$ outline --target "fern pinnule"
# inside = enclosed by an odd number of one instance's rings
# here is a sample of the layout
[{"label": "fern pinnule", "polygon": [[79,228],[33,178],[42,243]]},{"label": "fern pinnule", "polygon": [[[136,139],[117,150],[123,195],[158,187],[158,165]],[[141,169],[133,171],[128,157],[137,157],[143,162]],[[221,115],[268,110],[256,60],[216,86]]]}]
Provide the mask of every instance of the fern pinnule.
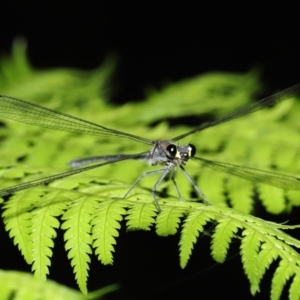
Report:
[{"label": "fern pinnule", "polygon": [[240,224],[234,220],[229,218],[220,218],[217,225],[216,226],[215,231],[212,237],[211,250],[212,256],[217,262],[222,263],[224,262],[232,239],[237,232],[239,228],[241,228]]},{"label": "fern pinnule", "polygon": [[87,295],[84,295],[80,292],[63,285],[51,280],[44,280],[35,278],[32,274],[16,271],[12,271],[0,270],[0,300],[22,299],[31,300],[35,299],[52,300],[52,299],[59,300],[88,300],[98,299],[108,293],[117,290],[118,286],[114,284],[91,292]]},{"label": "fern pinnule", "polygon": [[252,211],[253,211],[254,202],[253,201],[253,197],[254,191],[253,186],[253,182],[236,177],[232,176],[226,180],[226,189],[229,201],[231,205],[231,207],[241,212],[248,213]]},{"label": "fern pinnule", "polygon": [[278,257],[279,256],[278,253],[271,243],[262,243],[260,247],[260,250],[258,254],[258,268],[259,266],[258,273],[258,277],[261,278],[262,278],[265,273],[270,266]]},{"label": "fern pinnule", "polygon": [[134,204],[128,209],[126,218],[127,222],[127,229],[130,230],[137,230],[137,229],[150,231],[148,230],[150,230],[153,223],[155,223],[155,217],[157,214],[157,210],[155,206],[151,200],[151,203],[140,203]]},{"label": "fern pinnule", "polygon": [[[271,299],[274,300],[280,299],[284,286],[289,279],[294,275],[295,275],[295,271],[293,266],[291,266],[288,260],[281,260],[275,272],[272,280],[271,291]],[[296,274],[298,273],[298,278],[300,275],[300,269],[298,266],[298,271]]]},{"label": "fern pinnule", "polygon": [[181,208],[169,206],[166,206],[162,212],[157,216],[156,221],[156,233],[161,236],[165,236],[177,233],[178,228],[181,220],[180,219],[187,213],[188,209]]},{"label": "fern pinnule", "polygon": [[299,300],[300,297],[299,296],[300,277],[300,274],[298,273],[297,273],[292,282],[289,291],[289,299],[292,300]]},{"label": "fern pinnule", "polygon": [[66,207],[66,202],[61,200],[64,197],[61,190],[55,190],[43,196],[42,200],[38,202],[35,208],[32,212],[32,254],[33,262],[32,269],[37,277],[45,279],[49,272],[48,267],[51,265],[52,249],[54,245],[53,239],[57,236],[56,230],[60,225],[57,217],[61,215]]},{"label": "fern pinnule", "polygon": [[104,264],[113,264],[113,259],[114,246],[116,243],[115,237],[120,236],[118,231],[121,227],[120,221],[121,222],[126,211],[124,209],[127,205],[126,201],[107,200],[100,203],[99,207],[96,210],[95,216],[91,223],[93,227],[92,229],[93,247],[94,248],[99,260]]},{"label": "fern pinnule", "polygon": [[31,211],[33,206],[40,198],[40,197],[44,192],[39,188],[34,189],[23,191],[11,197],[9,201],[5,202],[4,207],[4,211],[2,215],[5,225],[6,231],[8,231],[11,238],[13,238],[14,245],[18,245],[18,248],[21,252],[25,260],[28,264],[32,264],[32,220],[33,216]]},{"label": "fern pinnule", "polygon": [[220,172],[215,172],[215,170],[207,168],[201,168],[201,170],[199,182],[198,186],[203,187],[205,187],[205,194],[208,199],[212,199],[213,203],[211,204],[218,206],[228,206],[226,197],[225,196],[225,179],[227,176],[227,174]]},{"label": "fern pinnule", "polygon": [[257,235],[255,231],[250,229],[244,229],[242,233],[241,252],[243,266],[246,274],[250,282],[251,288],[251,293],[254,294],[259,291],[259,284],[261,279],[258,275],[259,273],[258,258],[258,254],[261,242],[259,235]]},{"label": "fern pinnule", "polygon": [[204,208],[203,210],[196,210],[190,213],[185,220],[183,226],[180,240],[179,244],[180,250],[180,265],[183,269],[185,267],[190,257],[193,248],[200,233],[204,231],[204,225],[211,220],[215,218],[209,211]]},{"label": "fern pinnule", "polygon": [[264,184],[258,184],[257,186],[257,190],[259,194],[259,197],[262,202],[262,203],[268,212],[274,214],[279,214],[285,211],[286,205],[285,192],[283,189],[268,185]]},{"label": "fern pinnule", "polygon": [[89,268],[90,258],[92,251],[91,247],[92,243],[91,230],[92,232],[91,220],[93,219],[95,210],[98,204],[96,197],[90,196],[83,196],[73,199],[67,210],[62,217],[64,221],[61,228],[65,230],[64,238],[66,242],[65,247],[68,252],[68,257],[71,261],[72,266],[74,271],[76,280],[81,290],[85,294],[87,294],[87,281]]}]

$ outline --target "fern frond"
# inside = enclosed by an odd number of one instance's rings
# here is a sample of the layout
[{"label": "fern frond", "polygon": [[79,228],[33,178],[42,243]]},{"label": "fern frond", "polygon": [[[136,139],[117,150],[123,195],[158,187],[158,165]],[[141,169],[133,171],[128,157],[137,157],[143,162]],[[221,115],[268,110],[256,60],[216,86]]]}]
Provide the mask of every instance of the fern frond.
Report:
[{"label": "fern frond", "polygon": [[93,244],[93,248],[95,248],[95,252],[98,256],[98,259],[104,264],[113,264],[113,258],[114,246],[116,243],[115,237],[119,235],[118,231],[121,227],[120,223],[123,218],[123,216],[126,212],[124,208],[126,206],[126,202],[121,200],[107,200],[99,204],[99,208],[97,208],[97,214],[94,218],[91,223],[93,227],[92,232]]},{"label": "fern frond", "polygon": [[[298,280],[297,274],[300,270],[300,254],[293,248],[300,248],[300,243],[282,230],[294,229],[298,226],[290,226],[264,221],[254,217],[225,207],[209,206],[194,202],[177,202],[173,206],[171,201],[162,202],[162,212],[155,218],[157,213],[155,205],[147,200],[137,202],[133,205],[131,201],[120,199],[105,199],[83,193],[83,188],[78,191],[65,191],[59,194],[59,189],[45,194],[45,190],[33,189],[29,191],[43,197],[42,202],[36,202],[41,198],[35,196],[27,210],[29,210],[30,218],[25,219],[30,221],[28,236],[32,245],[37,248],[36,253],[40,253],[38,257],[33,253],[33,267],[40,276],[46,276],[48,268],[55,231],[59,224],[54,217],[62,216],[63,221],[62,228],[66,230],[65,237],[68,256],[74,269],[78,285],[83,292],[87,293],[87,281],[92,244],[100,261],[105,264],[112,264],[114,247],[123,215],[126,215],[128,229],[148,229],[155,223],[158,235],[167,235],[176,233],[181,220],[184,219],[179,245],[180,251],[180,267],[185,267],[191,255],[194,246],[200,233],[205,231],[204,226],[208,223],[216,224],[212,238],[211,249],[212,257],[218,262],[224,261],[233,238],[238,237],[241,241],[241,254],[243,266],[250,283],[251,293],[255,294],[259,291],[260,281],[271,263],[278,260],[280,265],[275,273],[272,283],[273,298],[277,299],[289,277]],[[14,216],[7,201],[8,210],[4,212],[7,219],[10,214],[12,218],[18,220],[19,216]],[[291,284],[290,293],[295,294],[295,284]],[[288,270],[284,272],[284,266],[288,266]],[[94,188],[84,188],[88,191]]]},{"label": "fern frond", "polygon": [[[286,234],[282,230],[299,228],[299,226],[287,226],[265,221],[260,219],[225,208],[210,206],[200,206],[198,207],[193,207],[184,222],[182,230],[180,244],[180,250],[181,266],[184,267],[191,254],[192,248],[200,232],[203,232],[203,226],[208,222],[218,222],[213,235],[211,244],[212,255],[214,259],[221,262],[225,259],[229,245],[233,237],[241,230],[241,254],[243,266],[250,283],[252,295],[259,291],[260,282],[265,272],[273,261],[279,258],[280,262],[273,278],[272,285],[272,299],[279,299],[283,287],[292,275],[297,282],[300,271],[300,255],[293,247],[300,249],[300,242]],[[290,288],[290,293],[294,297],[300,297],[300,290],[296,291],[293,283]]]},{"label": "fern frond", "polygon": [[[194,202],[180,202],[174,198],[159,199],[163,211],[158,215],[150,193],[143,195],[137,194],[125,200],[116,199],[127,192],[123,184],[109,184],[111,179],[124,180],[124,170],[126,170],[126,184],[130,184],[144,171],[143,167],[131,168],[139,161],[114,164],[89,172],[89,176],[77,176],[54,182],[48,186],[17,193],[6,202],[3,216],[6,228],[28,263],[32,264],[35,274],[43,278],[47,275],[52,253],[53,241],[61,218],[65,234],[66,248],[80,289],[86,294],[90,257],[93,249],[103,264],[112,264],[114,247],[124,215],[128,230],[140,229],[149,230],[155,226],[157,234],[163,236],[175,234],[183,221],[180,243],[180,266],[186,266],[198,237],[207,223],[212,222],[215,226],[211,244],[212,257],[218,262],[224,262],[231,242],[237,237],[241,242],[240,250],[244,269],[249,281],[252,295],[259,291],[261,281],[270,265],[279,263],[272,281],[272,298],[278,298],[287,282],[291,282],[289,291],[291,299],[299,299],[299,253],[294,248],[300,248],[300,242],[283,232],[297,227],[277,224],[261,220],[248,215],[254,206],[253,192],[256,188],[259,198],[268,211],[277,214],[300,205],[299,192],[285,191],[236,178],[227,173],[205,168],[200,170],[197,164],[187,166],[187,171],[214,206],[207,206]],[[169,128],[165,118],[207,115],[221,116],[249,102],[258,87],[259,78],[253,73],[242,75],[213,73],[170,85],[160,92],[153,93],[146,102],[137,104],[129,103],[121,107],[112,107],[99,98],[99,85],[105,95],[104,88],[113,66],[108,64],[95,72],[77,72],[66,70],[55,70],[51,72],[37,72],[27,66],[24,78],[18,77],[21,69],[10,62],[16,82],[0,74],[1,92],[83,118],[110,128],[122,130],[154,140],[171,138],[191,129],[184,126]],[[217,127],[197,133],[189,137],[197,147],[197,155],[220,161],[267,170],[274,166],[282,173],[298,174],[300,163],[298,145],[298,104],[290,99],[274,107]],[[51,172],[61,171],[62,166],[71,159],[88,156],[148,151],[142,145],[123,138],[121,146],[118,139],[103,137],[96,138],[69,134],[25,126],[1,119],[5,126],[0,128],[1,148],[1,189],[27,180],[29,176],[36,178],[36,174],[48,174],[47,166],[51,165]],[[183,183],[182,191],[190,196],[190,186]],[[161,123],[150,130],[148,125]],[[226,208],[229,202],[236,210]],[[267,121],[270,126],[270,131],[265,127]],[[102,112],[100,117],[95,111]],[[182,98],[186,101],[182,107]]]},{"label": "fern frond", "polygon": [[98,204],[96,197],[82,196],[72,200],[68,208],[62,217],[64,221],[61,227],[65,230],[64,239],[66,242],[65,247],[68,252],[68,257],[71,261],[72,266],[74,271],[76,280],[81,290],[85,294],[87,294],[87,282],[89,267],[92,241],[91,234],[91,221],[94,215],[95,208],[99,205]]},{"label": "fern frond", "polygon": [[33,300],[37,299],[50,300],[54,299],[57,300],[87,300],[98,299],[103,295],[116,290],[119,287],[116,285],[111,285],[98,290],[94,291],[90,293],[86,296],[79,292],[71,289],[65,286],[59,284],[51,280],[44,280],[35,278],[33,275],[27,273],[14,271],[8,271],[0,270],[0,300],[20,299]]}]

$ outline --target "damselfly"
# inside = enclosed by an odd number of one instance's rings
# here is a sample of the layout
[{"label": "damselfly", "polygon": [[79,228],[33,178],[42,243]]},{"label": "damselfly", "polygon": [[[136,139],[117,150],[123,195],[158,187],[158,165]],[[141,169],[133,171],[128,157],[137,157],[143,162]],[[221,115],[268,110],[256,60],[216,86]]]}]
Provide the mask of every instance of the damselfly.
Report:
[{"label": "damselfly", "polygon": [[[0,197],[33,187],[40,185],[47,184],[55,180],[114,163],[126,160],[143,160],[147,162],[151,165],[163,165],[164,167],[158,170],[150,171],[144,173],[137,178],[124,196],[125,199],[131,191],[144,177],[156,174],[160,174],[159,178],[154,185],[151,191],[158,211],[162,211],[161,210],[156,193],[161,182],[169,176],[173,183],[180,199],[182,199],[180,191],[175,179],[176,170],[181,169],[181,170],[196,192],[208,206],[210,203],[202,191],[196,184],[193,179],[187,172],[185,168],[186,163],[191,159],[196,161],[202,165],[218,171],[225,172],[242,178],[267,184],[286,189],[292,189],[296,190],[300,189],[300,179],[295,177],[227,163],[214,161],[195,156],[196,152],[196,147],[192,144],[178,145],[178,141],[192,134],[217,125],[249,114],[271,105],[274,105],[299,93],[300,89],[300,83],[283,91],[263,99],[258,102],[246,107],[242,108],[215,121],[204,124],[169,140],[159,140],[153,141],[149,139],[110,128],[63,113],[59,112],[34,104],[8,96],[0,95],[0,117],[12,119],[24,123],[73,133],[94,135],[98,136],[105,135],[121,137],[147,144],[152,147],[148,151],[136,154],[117,154],[93,157],[74,160],[69,164],[75,168],[66,172],[35,180],[20,184],[0,190]],[[95,164],[82,167],[82,165],[91,163]]]}]

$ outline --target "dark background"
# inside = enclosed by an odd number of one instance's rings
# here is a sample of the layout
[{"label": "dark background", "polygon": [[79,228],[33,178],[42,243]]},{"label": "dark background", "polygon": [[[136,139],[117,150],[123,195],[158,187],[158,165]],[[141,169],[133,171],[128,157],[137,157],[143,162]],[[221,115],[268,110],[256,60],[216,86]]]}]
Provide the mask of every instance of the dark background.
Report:
[{"label": "dark background", "polygon": [[89,1],[84,3],[35,6],[27,4],[12,4],[1,12],[1,52],[9,53],[13,39],[18,36],[27,38],[30,60],[35,66],[41,68],[65,66],[88,69],[97,67],[108,54],[114,53],[120,58],[115,82],[118,87],[114,96],[119,101],[142,99],[144,87],[150,85],[158,87],[166,80],[175,81],[205,72],[218,71],[246,72],[253,67],[259,67],[263,73],[263,79],[273,90],[282,89],[299,82],[300,45],[299,40],[299,20],[296,7],[280,6],[277,14],[274,5],[269,9],[252,5],[241,7],[222,7],[217,3],[207,7],[183,6],[167,7],[150,5],[129,7],[115,4],[93,4]]},{"label": "dark background", "polygon": [[[168,6],[152,3],[144,3],[140,6],[123,4],[87,1],[75,3],[60,2],[35,6],[25,3],[11,2],[5,6],[1,4],[0,48],[1,54],[9,54],[14,38],[22,36],[27,39],[30,60],[36,68],[67,67],[89,69],[97,67],[107,55],[113,53],[118,57],[119,61],[114,81],[116,88],[111,100],[119,103],[143,99],[145,87],[150,86],[160,88],[165,81],[176,81],[206,72],[215,71],[246,72],[257,66],[262,72],[262,81],[268,84],[270,92],[286,88],[300,81],[299,64],[300,60],[299,19],[296,8],[286,4],[276,7],[273,2],[271,8],[246,4],[242,6],[222,7],[217,2],[210,5],[182,3],[176,7],[172,2]],[[117,282],[123,286],[123,290],[109,299],[120,299],[126,297],[133,299],[194,298],[215,299],[221,294],[230,299],[252,299],[249,292],[249,284],[242,270],[240,255],[234,256],[238,251],[238,243],[230,249],[230,258],[224,265],[215,265],[209,257],[210,238],[205,237],[197,242],[196,248],[186,269],[182,271],[179,266],[178,247],[179,236],[159,239],[153,232],[134,232],[127,234],[123,230],[117,244],[114,266],[103,266],[94,259],[92,262],[89,283],[90,290],[109,284]],[[72,272],[63,249],[62,237],[58,237],[50,277],[62,283],[75,287]],[[2,232],[2,251],[10,251],[9,260],[1,264],[0,268],[8,269],[29,270],[23,261],[17,249],[13,247],[6,233]],[[262,283],[262,292],[255,299],[269,299],[270,279],[267,274]],[[279,221],[292,220],[297,224],[297,217],[283,216]]]}]

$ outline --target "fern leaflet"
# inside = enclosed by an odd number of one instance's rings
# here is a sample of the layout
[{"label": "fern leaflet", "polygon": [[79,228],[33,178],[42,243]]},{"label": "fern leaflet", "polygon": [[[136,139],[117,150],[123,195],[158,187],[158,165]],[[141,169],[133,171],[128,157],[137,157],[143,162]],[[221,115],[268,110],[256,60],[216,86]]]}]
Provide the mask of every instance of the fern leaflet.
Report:
[{"label": "fern leaflet", "polygon": [[50,193],[43,196],[43,200],[39,203],[32,212],[32,230],[31,234],[32,240],[32,254],[33,262],[32,269],[37,277],[45,279],[48,274],[48,266],[51,264],[50,259],[52,255],[52,249],[54,245],[53,239],[57,236],[55,229],[59,228],[60,224],[57,217],[61,215],[66,207],[66,200],[65,196],[62,196],[62,191],[56,190]]},{"label": "fern leaflet", "polygon": [[38,189],[33,189],[31,190],[23,191],[11,197],[10,201],[4,203],[4,208],[5,210],[2,215],[4,220],[6,230],[8,231],[11,238],[13,238],[14,244],[19,246],[18,247],[24,257],[26,262],[30,264],[32,263],[32,220],[33,216],[31,211],[38,198],[44,193]]},{"label": "fern leaflet", "polygon": [[150,230],[152,225],[155,221],[156,212],[156,208],[154,204],[152,203],[139,203],[132,205],[129,209],[126,217],[127,223],[127,228],[130,230],[134,230],[138,229],[145,230]]},{"label": "fern leaflet", "polygon": [[240,224],[229,218],[225,218],[223,219],[219,219],[216,228],[215,232],[212,239],[212,244],[214,245],[212,248],[212,256],[217,262],[222,263],[224,262],[226,257],[229,246],[233,237],[237,232],[240,227]]},{"label": "fern leaflet", "polygon": [[176,233],[178,229],[180,222],[180,218],[181,218],[187,213],[187,209],[179,209],[175,207],[170,206],[166,206],[162,212],[157,216],[156,221],[156,231],[158,235],[163,236],[171,235]]},{"label": "fern leaflet", "polygon": [[75,199],[74,198],[62,218],[64,221],[61,228],[66,230],[64,237],[66,242],[65,247],[68,252],[68,257],[71,261],[72,266],[75,274],[76,280],[81,290],[85,294],[87,294],[87,282],[90,259],[92,239],[91,236],[91,220],[92,220],[94,211],[98,204],[95,198],[96,197],[82,196]]},{"label": "fern leaflet", "polygon": [[180,247],[180,265],[183,269],[185,267],[191,254],[194,245],[199,235],[199,232],[203,232],[205,224],[214,218],[211,214],[205,210],[196,210],[190,213],[185,220],[184,223],[181,234]]},{"label": "fern leaflet", "polygon": [[102,296],[110,292],[114,291],[119,287],[116,285],[111,285],[89,293],[88,295],[84,295],[81,293],[59,284],[51,280],[44,280],[38,279],[33,277],[33,275],[22,272],[12,271],[8,271],[0,270],[0,299],[3,300],[19,299],[34,300],[38,299],[49,300],[55,299],[56,300],[87,300],[98,299]]},{"label": "fern leaflet", "polygon": [[126,205],[125,201],[108,200],[100,203],[99,208],[97,210],[97,214],[94,218],[91,223],[93,227],[92,232],[92,238],[94,239],[93,246],[97,255],[99,260],[104,264],[113,264],[113,258],[114,246],[116,243],[115,237],[119,235],[118,231],[121,227],[120,222],[123,218],[123,216],[126,212],[124,208]]}]

